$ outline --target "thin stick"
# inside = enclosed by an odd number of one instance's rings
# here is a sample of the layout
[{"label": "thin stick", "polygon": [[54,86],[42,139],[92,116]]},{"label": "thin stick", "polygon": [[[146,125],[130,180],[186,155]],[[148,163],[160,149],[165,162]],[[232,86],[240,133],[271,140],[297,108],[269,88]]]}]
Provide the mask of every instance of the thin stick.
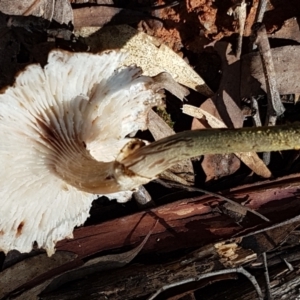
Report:
[{"label": "thin stick", "polygon": [[[276,126],[277,117],[284,113],[285,109],[281,101],[279,92],[277,88],[276,75],[273,61],[270,47],[268,39],[266,30],[264,24],[256,23],[253,27],[253,34],[255,38],[255,42],[258,48],[261,58],[266,82],[268,103],[268,110],[266,119],[265,126]],[[263,153],[263,160],[267,166],[270,162],[270,152]]]},{"label": "thin stick", "polygon": [[267,222],[270,222],[270,220],[261,214],[254,210],[248,207],[242,205],[224,196],[217,193],[212,192],[199,188],[187,186],[182,185],[177,183],[173,183],[173,182],[169,184],[159,179],[155,181],[167,187],[179,188],[184,189],[188,191],[194,191],[203,193],[210,196],[213,196],[227,202],[239,207],[243,207],[242,208],[247,210],[247,211],[256,215],[262,219]]},{"label": "thin stick", "polygon": [[182,280],[178,282],[169,284],[162,287],[155,293],[146,300],[151,300],[155,299],[158,295],[167,290],[171,288],[186,284],[188,283],[195,282],[199,281],[203,279],[208,278],[219,275],[229,274],[234,273],[239,273],[244,275],[251,282],[255,289],[259,300],[263,300],[263,295],[259,285],[255,277],[253,276],[247,271],[242,267],[238,267],[240,268],[229,269],[211,272],[194,277]]},{"label": "thin stick", "polygon": [[267,296],[267,300],[272,300],[273,298],[271,292],[270,281],[268,269],[267,260],[266,252],[263,252],[263,261],[264,271],[264,275],[266,283],[266,290]]},{"label": "thin stick", "polygon": [[252,116],[254,125],[257,127],[261,127],[262,125],[261,118],[260,118],[258,102],[256,98],[255,97],[251,97],[251,103],[252,109],[254,112]]},{"label": "thin stick", "polygon": [[247,11],[246,9],[247,5],[245,1],[246,0],[242,0],[241,3],[237,4],[234,8],[230,8],[230,9],[228,12],[229,15],[233,15],[234,17],[234,19],[238,19],[239,27],[238,39],[236,51],[236,57],[239,61],[241,55],[242,49],[242,43],[244,32],[246,19],[247,15]]},{"label": "thin stick", "polygon": [[264,15],[268,1],[269,0],[261,0],[259,1],[259,5],[258,7],[256,16],[255,23],[261,23],[263,20]]},{"label": "thin stick", "polygon": [[265,75],[267,92],[268,98],[268,113],[270,117],[269,121],[265,124],[266,126],[275,125],[276,117],[284,113],[285,109],[281,102],[280,95],[277,88],[276,75],[273,61],[270,47],[265,26],[265,25],[260,23],[256,23],[253,27],[253,34],[255,38],[255,42],[258,47],[262,62],[264,74]]}]

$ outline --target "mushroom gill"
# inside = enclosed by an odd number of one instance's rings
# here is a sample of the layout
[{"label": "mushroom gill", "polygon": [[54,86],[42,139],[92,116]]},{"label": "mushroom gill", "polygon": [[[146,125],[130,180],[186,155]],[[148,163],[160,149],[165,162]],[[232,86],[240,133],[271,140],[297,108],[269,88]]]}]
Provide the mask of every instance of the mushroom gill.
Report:
[{"label": "mushroom gill", "polygon": [[126,200],[135,188],[153,179],[159,174],[180,160],[208,153],[214,154],[237,152],[286,150],[300,147],[300,125],[260,128],[201,130],[182,132],[147,145],[142,140],[126,138],[137,131],[146,129],[147,114],[150,108],[160,103],[163,97],[162,93],[155,90],[152,79],[141,75],[141,70],[134,66],[117,68],[126,55],[118,50],[100,54],[72,53],[57,50],[50,53],[47,64],[44,69],[37,65],[31,65],[18,76],[13,87],[7,88],[0,98],[0,240],[0,250],[7,252],[13,249],[28,253],[35,242],[50,255],[54,253],[55,243],[67,237],[72,237],[73,228],[82,224],[88,218],[91,202],[100,194],[122,201]]},{"label": "mushroom gill", "polygon": [[117,50],[101,54],[73,53],[56,50],[49,54],[47,65],[43,68],[38,65],[30,65],[16,77],[14,86],[8,88],[0,96],[0,157],[1,161],[0,176],[0,250],[7,252],[13,248],[25,253],[31,251],[34,241],[49,254],[53,254],[56,241],[72,236],[73,227],[83,224],[88,217],[92,201],[100,194],[109,194],[108,197],[124,201],[131,195],[132,184],[128,180],[121,185],[115,177],[116,160],[121,151],[131,140],[125,137],[139,130],[145,130],[148,110],[161,102],[163,94],[152,90],[150,77],[141,76],[141,70],[135,66],[117,68],[127,55]]}]

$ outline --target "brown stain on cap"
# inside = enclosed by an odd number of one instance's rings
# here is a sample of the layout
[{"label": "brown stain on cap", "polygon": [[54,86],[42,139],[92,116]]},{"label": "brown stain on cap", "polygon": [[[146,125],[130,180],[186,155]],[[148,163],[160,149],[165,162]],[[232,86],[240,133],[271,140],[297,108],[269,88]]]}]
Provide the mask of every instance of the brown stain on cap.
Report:
[{"label": "brown stain on cap", "polygon": [[25,224],[25,223],[23,220],[18,226],[16,236],[18,237],[22,234],[22,230]]}]

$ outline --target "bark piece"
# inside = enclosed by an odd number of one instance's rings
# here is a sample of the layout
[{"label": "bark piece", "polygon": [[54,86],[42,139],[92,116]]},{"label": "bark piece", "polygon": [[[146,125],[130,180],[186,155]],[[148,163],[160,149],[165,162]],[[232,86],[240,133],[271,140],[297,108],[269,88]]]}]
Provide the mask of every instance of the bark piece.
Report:
[{"label": "bark piece", "polygon": [[[145,212],[141,212],[120,219],[108,221],[94,226],[84,227],[76,229],[74,233],[74,239],[62,241],[57,244],[57,249],[75,252],[81,257],[85,257],[104,250],[119,248],[126,245],[131,245],[140,241],[153,224],[153,218],[159,218],[160,222],[155,228],[152,235],[143,250],[148,251],[167,251],[206,244],[212,241],[216,238],[227,238],[239,232],[246,234],[256,229],[250,227],[255,225],[251,222],[243,225],[243,228],[234,223],[233,220],[225,216],[217,217],[208,204],[218,199],[211,196],[202,196],[189,199],[184,199],[180,201],[150,210],[149,213]],[[233,190],[229,193],[225,193],[224,196],[245,202],[245,194],[248,200],[247,206],[257,210],[264,215],[269,216],[272,222],[277,222],[286,220],[292,216],[297,216],[300,212],[297,200],[293,195],[298,195],[298,190],[299,175],[294,175],[271,181],[252,185],[247,185]],[[264,227],[270,224],[260,220]],[[273,212],[278,212],[279,209],[280,214]],[[212,218],[215,220],[212,224]],[[126,226],[121,225],[126,223]]]}]

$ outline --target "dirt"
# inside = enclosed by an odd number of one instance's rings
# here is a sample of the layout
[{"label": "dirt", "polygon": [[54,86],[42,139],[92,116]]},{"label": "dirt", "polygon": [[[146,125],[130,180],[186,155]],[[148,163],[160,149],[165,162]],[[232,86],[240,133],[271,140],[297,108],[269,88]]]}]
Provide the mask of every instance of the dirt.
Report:
[{"label": "dirt", "polygon": [[[238,33],[238,21],[228,14],[229,8],[234,8],[237,4],[239,0],[184,0],[179,5],[159,10],[153,12],[153,16],[163,20],[163,25],[157,26],[156,22],[142,21],[148,23],[148,26],[143,26],[144,30],[148,33],[160,39],[175,51],[179,52],[184,48],[195,53],[201,53],[205,47],[213,41],[217,41],[225,37],[229,37]],[[269,33],[272,33],[281,28],[285,20],[294,17],[299,17],[300,13],[300,2],[296,0],[287,1],[279,0],[272,0],[268,5],[264,20]],[[251,32],[251,27],[254,21],[259,0],[247,1],[247,18],[245,28],[245,36],[249,36]],[[157,5],[165,4],[163,0],[159,0]]]},{"label": "dirt", "polygon": [[[154,16],[164,20],[164,26],[160,28],[155,28],[154,36],[159,38],[176,51],[180,51],[182,47],[197,53],[202,50],[204,46],[213,40],[218,40],[225,36],[229,36],[237,31],[236,22],[231,17],[227,15],[227,10],[232,6],[232,2],[228,0],[223,1],[201,0],[185,0],[175,7],[167,8],[155,12]],[[163,4],[163,0],[160,0],[158,4]]]}]

